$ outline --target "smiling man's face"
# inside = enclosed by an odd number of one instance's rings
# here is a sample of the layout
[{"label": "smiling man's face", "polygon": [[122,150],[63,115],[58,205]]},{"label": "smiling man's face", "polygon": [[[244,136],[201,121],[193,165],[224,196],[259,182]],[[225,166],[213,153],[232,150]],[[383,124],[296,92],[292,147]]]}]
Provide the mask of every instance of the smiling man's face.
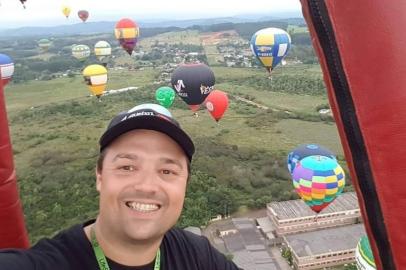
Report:
[{"label": "smiling man's face", "polygon": [[168,136],[160,132],[149,130],[133,130],[122,135],[110,144],[106,150],[102,168],[97,170],[96,174],[97,180],[96,185],[100,195],[100,210],[98,219],[111,233],[120,238],[141,241],[157,240],[163,236],[177,221],[182,211],[186,189],[188,174],[187,158],[180,146]]}]

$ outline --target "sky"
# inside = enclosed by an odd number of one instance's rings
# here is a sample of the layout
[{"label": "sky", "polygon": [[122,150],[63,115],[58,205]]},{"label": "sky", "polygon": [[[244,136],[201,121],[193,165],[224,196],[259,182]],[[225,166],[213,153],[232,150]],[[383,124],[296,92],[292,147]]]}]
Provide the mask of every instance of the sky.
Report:
[{"label": "sky", "polygon": [[[267,0],[245,1],[239,0],[235,1],[227,0],[202,0],[198,1],[192,0],[26,0],[26,9],[23,8],[19,0],[0,0],[0,28],[9,28],[25,26],[43,26],[67,24],[71,24],[80,22],[77,16],[77,11],[83,9],[88,10],[90,14],[88,21],[108,21],[117,20],[124,17],[128,17],[135,20],[168,19],[172,20],[193,19],[233,16],[242,14],[263,13],[270,16],[282,12],[300,12],[301,8],[299,0]],[[68,20],[64,17],[61,10],[64,5],[71,7],[71,13]]]}]

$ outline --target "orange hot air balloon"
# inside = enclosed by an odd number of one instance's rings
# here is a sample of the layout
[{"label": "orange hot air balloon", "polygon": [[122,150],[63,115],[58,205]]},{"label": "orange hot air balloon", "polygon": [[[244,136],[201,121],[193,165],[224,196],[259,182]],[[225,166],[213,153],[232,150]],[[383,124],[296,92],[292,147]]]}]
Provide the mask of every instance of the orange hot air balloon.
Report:
[{"label": "orange hot air balloon", "polygon": [[229,102],[227,94],[225,92],[218,90],[213,90],[208,96],[205,101],[205,105],[207,109],[210,113],[213,118],[218,122],[221,119],[228,107]]}]

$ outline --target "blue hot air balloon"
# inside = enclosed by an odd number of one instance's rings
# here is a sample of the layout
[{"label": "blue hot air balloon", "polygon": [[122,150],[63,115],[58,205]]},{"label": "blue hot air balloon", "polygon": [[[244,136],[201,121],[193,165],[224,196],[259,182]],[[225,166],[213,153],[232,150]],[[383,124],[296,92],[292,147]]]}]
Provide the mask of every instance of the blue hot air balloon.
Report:
[{"label": "blue hot air balloon", "polygon": [[333,152],[322,146],[315,144],[302,144],[296,148],[291,151],[288,155],[287,162],[288,169],[291,174],[292,174],[298,162],[304,158],[309,156],[316,155],[325,156],[333,159],[336,160],[336,157]]},{"label": "blue hot air balloon", "polygon": [[291,44],[291,39],[288,33],[281,29],[277,28],[266,28],[258,31],[252,36],[250,43],[252,52],[269,72],[270,72],[279,64],[289,51]]}]

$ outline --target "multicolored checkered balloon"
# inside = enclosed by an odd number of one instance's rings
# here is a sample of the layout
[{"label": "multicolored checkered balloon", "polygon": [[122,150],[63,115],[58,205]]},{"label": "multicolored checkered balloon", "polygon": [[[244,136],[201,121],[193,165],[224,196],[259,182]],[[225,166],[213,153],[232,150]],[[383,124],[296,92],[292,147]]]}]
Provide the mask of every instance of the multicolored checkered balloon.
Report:
[{"label": "multicolored checkered balloon", "polygon": [[293,172],[293,184],[296,191],[304,202],[314,211],[318,213],[327,206],[340,194],[341,194],[345,185],[345,175],[343,170],[336,160],[323,156],[310,156],[303,159],[299,162]]}]

